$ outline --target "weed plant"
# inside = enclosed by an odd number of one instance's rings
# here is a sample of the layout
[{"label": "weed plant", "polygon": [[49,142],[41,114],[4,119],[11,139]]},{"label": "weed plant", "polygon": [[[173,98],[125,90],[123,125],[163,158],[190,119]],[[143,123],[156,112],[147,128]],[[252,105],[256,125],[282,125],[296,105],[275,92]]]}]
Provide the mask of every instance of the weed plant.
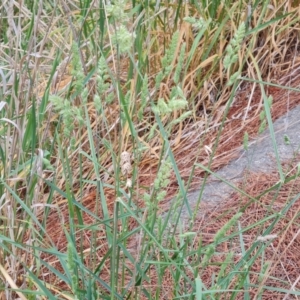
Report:
[{"label": "weed plant", "polygon": [[[254,299],[250,294],[250,287],[254,289],[255,299],[262,299],[264,290],[272,289],[280,294],[300,295],[299,289],[290,290],[289,282],[280,282],[285,287],[269,286],[265,283],[270,273],[270,262],[263,259],[266,248],[273,238],[257,241],[248,250],[243,246],[246,229],[240,225],[248,203],[258,201],[262,195],[254,197],[235,187],[249,201],[218,229],[209,243],[202,244],[202,233],[195,230],[195,223],[201,211],[201,197],[208,175],[215,171],[212,166],[228,115],[239,89],[249,84],[260,87],[262,101],[260,133],[268,126],[272,138],[280,182],[269,189],[275,192],[297,176],[286,176],[279,160],[271,115],[272,99],[266,89],[273,65],[283,72],[294,67],[285,62],[297,51],[299,11],[295,1],[215,1],[102,1],[40,1],[24,0],[23,2],[3,1],[0,5],[0,75],[1,79],[0,168],[0,291],[1,299],[238,299]],[[279,213],[272,213],[250,227],[259,229],[257,235],[270,237],[271,230],[284,216],[283,212],[299,199],[296,195]],[[198,203],[191,205],[186,196],[198,168],[204,174]],[[178,159],[181,151],[190,158],[189,176],[183,180]],[[214,133],[214,139],[209,151],[208,160],[204,162],[196,149],[202,149],[207,136]],[[238,261],[233,250],[221,254],[219,245],[225,242],[238,243],[241,250]],[[221,255],[223,259],[219,263],[209,286],[203,279],[208,269],[215,264],[214,258]],[[257,283],[251,283],[251,268],[256,260],[262,260],[262,266]],[[245,131],[244,145],[247,150],[248,135]],[[275,220],[269,225],[263,226],[270,219]],[[169,196],[175,185],[177,192]]]}]

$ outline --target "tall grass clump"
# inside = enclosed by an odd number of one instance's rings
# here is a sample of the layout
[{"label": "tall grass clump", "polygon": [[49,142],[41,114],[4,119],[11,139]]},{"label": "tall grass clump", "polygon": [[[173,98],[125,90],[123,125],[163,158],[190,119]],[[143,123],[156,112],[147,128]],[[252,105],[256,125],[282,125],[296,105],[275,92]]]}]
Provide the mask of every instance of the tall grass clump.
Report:
[{"label": "tall grass clump", "polygon": [[[266,290],[287,294],[288,284],[286,279],[273,278],[271,261],[265,260],[273,241],[264,238],[272,232],[298,200],[298,195],[291,194],[291,201],[283,205],[280,211],[269,209],[262,219],[246,225],[248,207],[258,203],[267,193],[279,195],[281,190],[299,175],[286,175],[279,160],[272,122],[272,97],[265,88],[271,75],[268,63],[276,66],[280,75],[293,68],[287,61],[297,50],[297,28],[299,13],[296,6],[283,2],[256,1],[250,5],[240,1],[142,2],[121,0],[109,2],[84,0],[62,3],[24,0],[22,4],[11,1],[0,3],[0,116],[0,296],[4,299],[218,299],[225,297],[251,299],[253,293],[262,299]],[[256,197],[227,181],[245,200],[233,215],[223,214],[212,220],[219,230],[208,230],[209,240],[200,224],[202,209],[201,197],[208,177],[219,167],[216,163],[226,133],[230,110],[235,105],[238,91],[247,88],[250,83],[253,92],[259,85],[262,98],[257,114],[260,124],[258,132],[269,126],[280,180]],[[197,203],[188,202],[187,191],[196,184],[201,189]],[[249,246],[246,234],[255,232],[256,240]],[[296,222],[295,215],[282,232],[287,232]],[[250,96],[244,103],[246,108],[254,105]],[[249,136],[245,133],[244,144],[247,150]],[[294,289],[289,294],[298,295],[298,290]],[[285,35],[286,47],[281,41]]]}]

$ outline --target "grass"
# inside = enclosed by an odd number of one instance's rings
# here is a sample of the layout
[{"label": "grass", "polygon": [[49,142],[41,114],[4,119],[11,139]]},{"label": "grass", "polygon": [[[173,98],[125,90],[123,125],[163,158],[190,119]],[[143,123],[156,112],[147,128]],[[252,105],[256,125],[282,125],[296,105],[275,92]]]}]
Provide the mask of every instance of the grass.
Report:
[{"label": "grass", "polygon": [[[289,77],[298,67],[299,3],[295,1],[255,1],[249,4],[244,1],[148,2],[119,0],[113,3],[86,0],[62,2],[24,0],[22,4],[8,0],[0,4],[0,73],[1,79],[0,168],[1,172],[0,199],[0,299],[262,299],[269,297],[284,299],[300,296],[296,249],[299,227],[298,172],[282,164],[279,159],[273,126],[274,119],[296,105],[298,92],[296,76]],[[234,186],[237,193],[231,197],[235,202],[216,208],[200,201],[208,176],[227,163],[234,154],[232,150],[242,143],[247,148],[248,136],[255,137],[267,127],[270,129],[276,161],[276,172],[261,186],[250,176],[243,186]],[[187,198],[187,190],[200,187],[198,203],[190,203]],[[278,92],[287,92],[289,97],[278,97]],[[242,114],[237,124],[232,116]],[[204,224],[201,214],[206,216]]]}]

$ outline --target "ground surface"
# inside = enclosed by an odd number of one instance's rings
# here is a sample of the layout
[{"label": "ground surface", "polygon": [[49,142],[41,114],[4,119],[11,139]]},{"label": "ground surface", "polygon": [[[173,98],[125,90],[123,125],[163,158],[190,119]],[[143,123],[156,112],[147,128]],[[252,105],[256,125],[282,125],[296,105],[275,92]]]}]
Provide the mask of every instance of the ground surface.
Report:
[{"label": "ground surface", "polygon": [[[258,257],[250,271],[250,280],[252,288],[249,289],[250,299],[256,299],[262,297],[262,299],[297,299],[298,292],[300,287],[300,254],[299,250],[300,244],[299,214],[300,210],[300,183],[298,177],[281,186],[275,152],[269,129],[252,140],[247,150],[242,146],[236,147],[232,153],[235,158],[226,165],[208,177],[203,189],[195,189],[187,195],[188,200],[193,212],[197,211],[195,224],[192,230],[197,233],[197,240],[201,239],[203,245],[210,244],[218,231],[237,213],[242,210],[243,215],[239,222],[243,247],[238,240],[234,242],[225,241],[218,246],[219,257],[215,256],[212,260],[213,264],[217,265],[225,259],[225,254],[233,251],[236,263],[240,263],[240,256],[244,256],[247,251],[251,251],[257,247],[257,251],[263,247],[264,255]],[[300,161],[300,105],[288,111],[273,123],[279,157],[283,172],[287,177],[296,174],[298,165]],[[219,272],[218,268],[212,265],[203,271],[201,279],[207,286],[211,286],[213,276]],[[278,213],[284,217],[273,227],[272,223],[276,218]],[[187,209],[183,209],[181,220],[187,219]],[[270,265],[264,270],[263,265],[266,260]],[[239,294],[238,299],[244,299],[244,291]],[[282,292],[274,291],[278,288],[282,288]],[[201,196],[200,206],[196,206]],[[281,102],[289,100],[283,97]],[[228,297],[224,293],[224,300]]]},{"label": "ground surface", "polygon": [[[215,202],[225,201],[235,189],[226,183],[236,184],[245,180],[244,176],[247,176],[247,171],[262,173],[261,172],[267,173],[276,172],[276,161],[275,152],[270,135],[269,128],[262,135],[258,136],[256,140],[252,141],[247,151],[242,146],[236,149],[237,157],[226,166],[215,173],[218,176],[210,175],[202,193],[202,201]],[[294,110],[289,111],[283,116],[278,119],[274,122],[274,129],[276,137],[276,143],[280,160],[282,162],[291,160],[300,150],[300,105],[293,109]],[[188,200],[192,208],[198,200],[201,190],[199,189],[188,194]],[[293,165],[295,167],[298,163],[296,160]]]},{"label": "ground surface", "polygon": [[[297,250],[300,246],[298,225],[299,221],[298,215],[300,208],[298,197],[300,181],[297,179],[268,193],[255,202],[249,203],[249,198],[234,190],[221,180],[211,175],[205,185],[199,208],[195,209],[199,194],[199,189],[202,185],[205,172],[197,166],[191,184],[192,190],[188,195],[188,199],[193,211],[198,211],[195,220],[192,230],[197,233],[194,245],[196,249],[200,239],[203,246],[210,244],[218,231],[227,221],[243,207],[248,206],[240,220],[241,228],[251,228],[242,232],[246,249],[251,249],[259,236],[265,235],[266,229],[274,219],[278,211],[284,211],[286,217],[276,224],[271,233],[278,237],[266,250],[265,254],[271,265],[269,269],[262,270],[263,263],[258,259],[252,268],[251,282],[257,286],[261,273],[265,274],[266,282],[260,282],[266,286],[283,288],[285,292],[279,293],[266,289],[263,293],[265,299],[283,299],[283,295],[287,295],[286,290],[293,289],[299,290],[300,254]],[[259,115],[263,108],[261,94],[259,87],[251,84],[241,89],[229,111],[217,148],[216,154],[210,169],[223,179],[234,185],[251,197],[255,197],[278,183],[279,178],[273,146],[267,130],[262,135],[257,134],[261,123]],[[283,166],[284,174],[294,174],[299,158],[292,160],[300,145],[300,120],[299,91],[290,91],[276,87],[266,87],[267,94],[273,96],[273,102],[271,112],[275,130],[277,147]],[[186,182],[189,177],[194,163],[198,162],[205,166],[208,166],[209,154],[205,149],[205,145],[212,150],[218,131],[212,131],[203,136],[195,129],[192,135],[188,136],[179,146],[173,145],[173,151],[181,176]],[[52,213],[47,220],[49,234],[60,251],[65,251],[67,242],[62,235],[62,225],[57,222],[57,214]],[[146,163],[150,158],[145,156],[145,162],[139,170],[139,186],[150,186],[157,173],[157,165]],[[219,245],[218,251],[223,255],[233,250],[235,265],[240,259],[241,247],[239,243],[233,244],[229,240]],[[201,279],[206,286],[212,286],[211,278],[219,272],[213,263],[201,271]],[[172,174],[174,179],[168,191],[168,198],[160,203],[161,212],[169,210],[172,196],[178,191],[177,179]],[[82,200],[82,204],[91,211],[99,212],[95,206],[97,195],[96,189],[86,193]],[[116,196],[113,189],[105,189],[109,213],[112,215]],[[108,250],[105,235],[99,230],[98,240],[101,245],[98,255],[102,257]],[[283,78],[275,83],[294,88],[300,86],[296,75],[290,80]],[[173,283],[167,278],[163,285],[167,295],[172,295]],[[128,251],[138,253],[135,236],[127,244]],[[249,147],[246,152],[243,148],[243,140],[244,132],[249,132]],[[63,216],[68,219],[67,201],[60,203]],[[138,205],[143,206],[142,189],[134,200]],[[84,247],[89,247],[91,233],[87,231]],[[251,300],[259,293],[259,288],[255,287],[251,292]],[[85,225],[95,222],[89,216],[84,216]],[[213,262],[221,262],[225,258],[221,256],[212,258]],[[218,120],[214,120],[217,129],[222,120],[221,116]],[[102,274],[103,280],[109,280],[109,274]],[[151,282],[154,287],[157,283],[154,275]],[[187,216],[186,210],[183,210],[183,216]],[[138,225],[133,221],[132,228]],[[241,300],[245,294],[241,291]],[[259,224],[265,224],[263,229]],[[173,299],[167,296],[163,299]],[[287,299],[294,299],[293,295]],[[49,277],[49,282],[54,281]],[[265,218],[269,220],[262,222]]]}]

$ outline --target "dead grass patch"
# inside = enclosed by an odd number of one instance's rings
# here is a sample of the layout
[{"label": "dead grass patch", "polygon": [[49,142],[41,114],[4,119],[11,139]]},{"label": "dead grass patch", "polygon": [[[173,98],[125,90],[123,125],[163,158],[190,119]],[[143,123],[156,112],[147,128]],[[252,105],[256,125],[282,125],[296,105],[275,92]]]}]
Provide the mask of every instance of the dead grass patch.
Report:
[{"label": "dead grass patch", "polygon": [[[300,265],[300,252],[298,251],[300,244],[299,223],[300,202],[298,198],[280,219],[268,235],[276,235],[270,244],[267,240],[264,245],[264,254],[259,256],[254,262],[250,270],[250,282],[253,286],[249,290],[251,299],[256,299],[262,291],[262,299],[297,299],[297,297],[285,295],[276,291],[269,290],[263,286],[274,288],[282,288],[286,290],[300,289],[299,275]],[[281,189],[272,191],[261,198],[257,201],[248,206],[240,220],[241,229],[250,228],[242,233],[243,240],[245,251],[249,250],[256,242],[259,236],[263,234],[276,218],[276,214],[280,212],[296,195],[299,199],[299,188],[300,180],[299,178],[281,187]],[[198,232],[204,246],[212,242],[217,231],[236,213],[246,205],[249,200],[242,197],[237,193],[233,193],[229,199],[224,199],[224,201],[217,206],[212,207],[207,202],[201,210],[202,217],[198,219],[195,225],[194,230]],[[215,255],[212,259],[212,265],[202,270],[200,276],[206,286],[213,286],[215,282],[212,282],[213,274],[218,274],[219,268],[216,263],[224,261],[225,256],[231,251],[234,253],[234,263],[240,262],[243,251],[238,236],[234,239],[227,240],[217,246],[219,255]],[[254,197],[259,195],[278,182],[279,178],[277,172],[266,174],[248,173],[245,177],[245,182],[241,183],[241,188],[248,194]],[[231,292],[227,292],[222,295],[221,299],[227,299]],[[240,291],[238,299],[243,299],[245,291]],[[267,216],[273,216],[267,222],[260,223],[261,220],[269,218]],[[235,287],[235,282],[227,286],[229,289]],[[261,243],[257,243],[256,248],[261,247]],[[262,270],[265,263],[267,263],[266,269]],[[257,251],[253,251],[253,255]],[[242,273],[242,266],[240,270]]]}]

